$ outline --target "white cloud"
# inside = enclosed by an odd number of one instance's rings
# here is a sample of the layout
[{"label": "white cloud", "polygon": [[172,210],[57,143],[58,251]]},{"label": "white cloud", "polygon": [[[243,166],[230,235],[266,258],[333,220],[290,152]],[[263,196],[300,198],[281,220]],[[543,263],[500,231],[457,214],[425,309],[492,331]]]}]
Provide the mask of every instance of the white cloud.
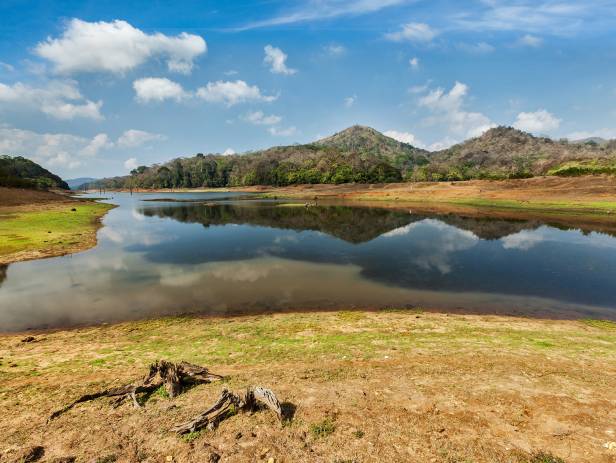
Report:
[{"label": "white cloud", "polygon": [[295,135],[297,131],[296,127],[292,126],[287,128],[271,127],[267,130],[271,133],[269,134],[276,136],[287,137]]},{"label": "white cloud", "polygon": [[481,113],[465,111],[464,107],[465,99],[468,93],[468,86],[460,82],[456,82],[450,91],[446,92],[441,88],[433,90],[419,99],[419,105],[429,110],[433,114],[423,121],[428,125],[444,125],[449,133],[445,139],[438,144],[439,148],[447,143],[450,145],[455,143],[460,138],[467,138],[479,136],[496,125],[489,118]]},{"label": "white cloud", "polygon": [[401,132],[394,130],[389,130],[384,132],[384,135],[394,139],[400,142],[408,144],[415,146],[421,146],[422,144],[412,133],[408,132]]},{"label": "white cloud", "polygon": [[242,30],[265,27],[328,19],[342,16],[359,15],[378,11],[385,8],[401,4],[409,0],[310,0],[300,3],[302,7],[265,20],[251,23],[237,29]]},{"label": "white cloud", "polygon": [[349,108],[353,106],[355,103],[357,99],[357,96],[355,95],[347,97],[344,99],[344,103],[345,107]]},{"label": "white cloud", "polygon": [[6,108],[13,111],[25,108],[38,111],[57,119],[68,120],[78,118],[87,118],[97,120],[103,119],[100,110],[102,106],[102,101],[95,102],[85,99],[81,94],[75,81],[57,81],[53,80],[43,87],[34,87],[18,82],[12,85],[7,85],[0,83],[0,108]]},{"label": "white cloud", "polygon": [[229,70],[222,73],[226,76],[233,76],[239,74],[239,72],[235,70]]},{"label": "white cloud", "polygon": [[138,163],[137,159],[133,157],[128,159],[124,162],[124,166],[126,170],[131,171],[137,168],[138,167]]},{"label": "white cloud", "polygon": [[244,120],[255,125],[274,125],[279,124],[282,120],[281,116],[273,115],[266,115],[261,111],[257,111],[253,112],[249,112],[244,116]]},{"label": "white cloud", "polygon": [[86,159],[97,155],[100,150],[107,149],[113,146],[106,134],[99,134],[90,139],[85,137],[62,133],[38,133],[33,131],[17,129],[6,126],[0,126],[0,152],[13,155],[20,155],[30,158],[46,167],[53,168],[59,167],[73,169],[83,164]]},{"label": "white cloud", "polygon": [[11,65],[11,64],[0,61],[0,68],[3,69],[8,72],[14,72],[15,70],[14,66]]},{"label": "white cloud", "polygon": [[603,138],[607,140],[612,139],[616,139],[616,128],[604,128],[590,131],[578,131],[568,134],[567,138],[574,141],[589,138]]},{"label": "white cloud", "polygon": [[529,34],[526,34],[518,39],[515,44],[518,46],[522,46],[536,48],[540,47],[543,43],[543,38]]},{"label": "white cloud", "polygon": [[414,58],[409,59],[409,64],[412,69],[415,70],[419,68],[420,62],[418,58],[416,57],[412,57]]},{"label": "white cloud", "polygon": [[224,156],[228,156],[236,154],[235,150],[231,149],[233,148],[228,148],[222,153]]},{"label": "white cloud", "polygon": [[129,129],[124,132],[118,139],[117,143],[119,147],[126,148],[132,148],[137,147],[149,142],[156,141],[161,141],[167,138],[163,135],[140,130],[133,129]]},{"label": "white cloud", "polygon": [[298,71],[287,67],[286,62],[288,56],[280,48],[274,47],[270,45],[266,45],[264,48],[265,55],[264,59],[264,63],[270,65],[270,71],[277,74],[292,75]]},{"label": "white cloud", "polygon": [[341,56],[345,54],[347,50],[345,46],[338,44],[332,43],[323,47],[323,49],[327,55],[334,57],[336,57]]},{"label": "white cloud", "polygon": [[491,53],[495,51],[495,47],[485,42],[479,42],[474,44],[470,43],[462,43],[458,44],[458,48],[468,53],[478,55]]},{"label": "white cloud", "polygon": [[133,81],[133,87],[136,93],[136,98],[139,102],[146,103],[152,101],[156,101],[161,102],[167,99],[172,99],[179,101],[189,96],[184,90],[181,85],[166,78],[155,78],[149,77],[140,79]]},{"label": "white cloud", "polygon": [[107,134],[102,133],[95,136],[81,151],[83,155],[91,157],[96,156],[101,149],[105,149],[112,148],[114,145],[109,138]]},{"label": "white cloud", "polygon": [[516,120],[513,125],[516,128],[520,130],[533,133],[549,132],[559,128],[561,120],[556,117],[544,109],[542,109],[535,112],[523,112],[519,113]]},{"label": "white cloud", "polygon": [[430,42],[438,35],[438,31],[435,30],[427,24],[423,23],[417,23],[413,22],[403,25],[400,31],[385,34],[385,38],[389,40],[399,42],[403,41],[420,42]]},{"label": "white cloud", "polygon": [[112,22],[88,22],[73,18],[67,24],[60,38],[49,38],[36,46],[35,53],[53,63],[55,71],[59,73],[92,72],[107,72],[121,74],[134,69],[152,58],[164,57],[169,71],[187,74],[192,70],[195,58],[207,51],[206,42],[198,35],[183,33],[173,37],[158,33],[148,34],[119,19]]},{"label": "white cloud", "polygon": [[245,81],[239,80],[234,81],[222,81],[210,82],[204,87],[200,87],[197,91],[197,96],[205,101],[213,103],[222,103],[228,106],[232,106],[239,103],[248,102],[255,102],[259,101],[266,102],[270,102],[276,100],[278,96],[267,96],[262,94],[260,90],[256,85],[250,86]]},{"label": "white cloud", "polygon": [[[601,20],[594,17],[599,15],[601,5],[590,2],[583,2],[567,0],[554,1],[550,0],[501,0],[495,1],[491,0],[482,2],[485,9],[477,14],[465,12],[458,15],[454,21],[460,27],[478,32],[487,30],[502,31],[522,31],[532,33],[539,33],[566,34],[580,29],[586,21]],[[610,8],[608,7],[610,3],[613,12],[613,2],[603,2],[605,6],[604,11],[609,14]]]}]

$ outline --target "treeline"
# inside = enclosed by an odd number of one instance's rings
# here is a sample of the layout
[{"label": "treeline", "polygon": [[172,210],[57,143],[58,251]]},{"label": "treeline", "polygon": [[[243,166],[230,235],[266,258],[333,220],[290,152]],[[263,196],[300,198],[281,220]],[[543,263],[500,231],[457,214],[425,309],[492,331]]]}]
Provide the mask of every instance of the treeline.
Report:
[{"label": "treeline", "polygon": [[20,156],[12,157],[3,154],[0,158],[0,186],[19,188],[50,189],[51,188],[69,189],[68,185],[58,176],[53,174],[39,165],[30,160]]},{"label": "treeline", "polygon": [[141,166],[131,172],[130,176],[105,179],[86,185],[91,188],[144,188],[145,189],[215,187],[263,185],[283,186],[295,184],[334,184],[354,182],[361,183],[385,183],[402,181],[411,173],[416,165],[424,165],[429,161],[423,156],[410,154],[399,156],[393,160],[383,156],[365,155],[361,152],[344,152],[338,148],[315,145],[300,145],[298,146],[273,148],[262,152],[231,156],[198,154],[193,157],[175,159],[163,165]]}]

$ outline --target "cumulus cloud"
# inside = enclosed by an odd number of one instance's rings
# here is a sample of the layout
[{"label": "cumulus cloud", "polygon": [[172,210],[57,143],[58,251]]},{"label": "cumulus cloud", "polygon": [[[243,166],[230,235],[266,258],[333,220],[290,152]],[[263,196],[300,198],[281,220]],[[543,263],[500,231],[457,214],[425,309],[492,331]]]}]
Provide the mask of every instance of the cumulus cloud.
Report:
[{"label": "cumulus cloud", "polygon": [[278,96],[267,96],[262,94],[260,89],[255,85],[248,85],[244,80],[238,80],[234,81],[222,81],[210,82],[204,87],[200,87],[197,91],[196,96],[208,102],[215,103],[222,103],[228,106],[232,106],[240,103],[249,102],[270,102],[276,100]]},{"label": "cumulus cloud", "polygon": [[453,144],[461,138],[469,138],[479,136],[489,129],[496,126],[488,117],[478,112],[469,112],[464,109],[465,98],[467,97],[469,88],[464,83],[456,82],[450,91],[447,92],[441,88],[434,89],[419,99],[419,105],[429,110],[433,114],[423,121],[428,125],[444,125],[449,133],[446,139],[442,141],[439,147],[446,147],[445,144]]},{"label": "cumulus cloud", "polygon": [[347,97],[344,99],[344,103],[345,107],[349,108],[353,106],[355,103],[357,99],[357,97],[356,95],[352,95],[352,96]]},{"label": "cumulus cloud", "polygon": [[513,125],[516,128],[520,130],[533,133],[549,132],[559,128],[561,120],[556,117],[544,109],[542,109],[535,112],[523,112],[519,113],[516,120]]},{"label": "cumulus cloud", "polygon": [[416,57],[412,57],[414,58],[409,59],[409,64],[411,68],[415,70],[419,68],[420,62],[418,58]]},{"label": "cumulus cloud", "polygon": [[271,127],[267,130],[271,133],[269,134],[276,136],[287,137],[295,135],[297,132],[296,126],[292,126],[287,128]]},{"label": "cumulus cloud", "polygon": [[278,74],[291,75],[295,74],[297,70],[287,67],[286,62],[288,56],[280,48],[274,47],[271,45],[266,45],[264,48],[265,55],[264,59],[264,63],[270,66],[270,72]]},{"label": "cumulus cloud", "polygon": [[132,148],[140,146],[149,142],[156,141],[161,141],[167,138],[163,135],[140,130],[133,129],[129,129],[124,132],[118,139],[117,145],[123,148]]},{"label": "cumulus cloud", "polygon": [[161,102],[168,99],[179,101],[190,96],[184,90],[181,85],[167,78],[155,78],[149,77],[140,79],[133,81],[133,87],[136,93],[136,99],[142,103],[147,103],[153,101]]},{"label": "cumulus cloud", "polygon": [[266,115],[261,111],[248,112],[243,119],[252,124],[257,125],[274,125],[279,124],[282,120],[281,116],[273,115]]},{"label": "cumulus cloud", "polygon": [[38,111],[57,119],[68,120],[78,118],[87,118],[97,120],[104,119],[101,113],[102,101],[95,102],[85,99],[81,94],[75,81],[57,81],[53,80],[42,87],[34,87],[18,82],[12,85],[0,84],[0,108],[6,108],[10,110],[17,110],[26,108],[30,110]]},{"label": "cumulus cloud", "polygon": [[235,150],[231,149],[233,148],[228,148],[222,153],[224,156],[228,156],[236,154]]},{"label": "cumulus cloud", "polygon": [[409,144],[415,146],[420,146],[424,145],[410,132],[401,132],[394,130],[389,130],[384,132],[384,136],[385,135],[398,141],[402,143]]},{"label": "cumulus cloud", "polygon": [[113,144],[106,134],[99,134],[91,138],[62,133],[39,133],[32,131],[18,129],[6,126],[0,126],[0,152],[15,155],[26,156],[48,168],[64,168],[73,169],[80,166],[88,158],[95,156],[102,150],[110,148]]},{"label": "cumulus cloud", "polygon": [[411,22],[403,25],[399,31],[389,33],[385,34],[385,39],[398,42],[406,41],[427,43],[432,41],[438,34],[438,31],[437,31],[427,24]]},{"label": "cumulus cloud", "polygon": [[121,74],[134,69],[150,59],[161,57],[165,59],[169,71],[187,74],[193,69],[195,58],[207,51],[206,42],[202,37],[184,32],[176,36],[168,36],[160,33],[148,34],[125,21],[117,20],[110,22],[88,22],[78,19],[72,19],[67,24],[60,38],[49,38],[35,46],[35,53],[53,63],[55,71],[59,73],[94,72],[105,72]]},{"label": "cumulus cloud", "polygon": [[138,163],[137,159],[133,157],[128,159],[124,162],[124,166],[126,170],[131,171],[137,168],[138,167]]}]

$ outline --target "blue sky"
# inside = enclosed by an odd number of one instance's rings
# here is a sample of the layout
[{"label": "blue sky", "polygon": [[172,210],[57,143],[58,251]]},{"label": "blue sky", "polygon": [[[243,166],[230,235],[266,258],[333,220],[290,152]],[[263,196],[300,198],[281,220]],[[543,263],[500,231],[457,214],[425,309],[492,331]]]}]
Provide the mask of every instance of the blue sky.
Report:
[{"label": "blue sky", "polygon": [[29,156],[63,177],[123,175],[136,165],[156,163],[201,152],[238,153],[276,145],[308,142],[355,124],[369,125],[396,138],[431,150],[445,147],[502,124],[557,138],[616,137],[616,0],[483,0],[465,1],[443,0],[180,1],[61,1],[4,0],[0,5],[0,153]]}]

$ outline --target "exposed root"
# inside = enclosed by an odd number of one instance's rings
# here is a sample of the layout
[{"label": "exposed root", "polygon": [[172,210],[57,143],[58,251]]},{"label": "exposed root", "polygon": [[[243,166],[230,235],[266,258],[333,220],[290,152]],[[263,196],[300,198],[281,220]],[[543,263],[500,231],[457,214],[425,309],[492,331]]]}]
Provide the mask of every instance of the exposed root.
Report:
[{"label": "exposed root", "polygon": [[260,406],[264,406],[274,412],[277,416],[279,420],[282,420],[282,411],[280,403],[276,396],[271,390],[261,387],[249,387],[243,395],[236,394],[226,389],[223,390],[220,396],[214,404],[208,409],[187,422],[179,424],[172,428],[171,431],[181,434],[185,434],[197,431],[204,428],[214,429],[221,421],[241,411],[253,411]]},{"label": "exposed root", "polygon": [[78,404],[104,397],[116,397],[115,405],[119,405],[124,399],[130,399],[136,407],[141,407],[137,399],[137,394],[150,393],[164,385],[169,397],[173,398],[179,394],[187,387],[198,384],[204,384],[223,379],[223,377],[212,373],[206,368],[186,362],[176,363],[161,360],[150,365],[149,372],[140,383],[111,388],[85,395],[66,406],[52,413],[48,419],[50,421],[66,412]]}]

